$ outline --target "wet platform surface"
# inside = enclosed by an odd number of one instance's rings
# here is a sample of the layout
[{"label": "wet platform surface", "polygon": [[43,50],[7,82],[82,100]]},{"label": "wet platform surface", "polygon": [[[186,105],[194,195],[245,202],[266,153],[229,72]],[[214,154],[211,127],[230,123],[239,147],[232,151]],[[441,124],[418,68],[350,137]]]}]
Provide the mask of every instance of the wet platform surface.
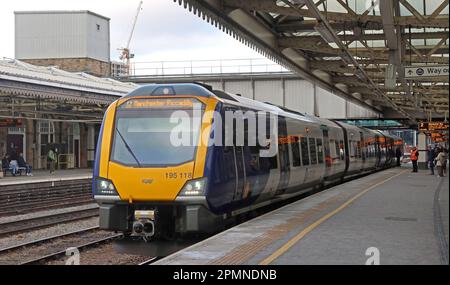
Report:
[{"label": "wet platform surface", "polygon": [[448,264],[449,190],[449,177],[439,178],[424,170],[417,173],[411,173],[411,169],[403,167],[386,170],[336,186],[293,203],[237,226],[165,258],[155,264],[293,264],[357,264],[362,265],[367,263],[386,264]]},{"label": "wet platform surface", "polygon": [[34,176],[26,176],[25,174],[12,176],[9,172],[6,177],[0,178],[0,186],[8,185],[23,184],[34,183],[58,181],[75,180],[80,179],[87,179],[92,178],[92,169],[70,169],[68,170],[58,170],[51,174],[50,174],[48,170],[36,170],[32,172]]}]

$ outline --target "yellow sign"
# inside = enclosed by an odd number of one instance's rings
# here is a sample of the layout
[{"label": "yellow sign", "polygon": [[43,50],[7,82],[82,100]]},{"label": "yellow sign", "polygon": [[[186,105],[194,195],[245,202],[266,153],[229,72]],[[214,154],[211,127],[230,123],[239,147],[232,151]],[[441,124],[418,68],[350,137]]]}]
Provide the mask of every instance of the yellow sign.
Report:
[{"label": "yellow sign", "polygon": [[449,123],[447,122],[420,122],[419,125],[419,131],[433,131],[444,130],[448,130],[449,128]]},{"label": "yellow sign", "polygon": [[194,103],[193,99],[188,99],[181,98],[177,99],[133,99],[128,101],[124,103],[124,108],[127,109],[151,108],[164,108],[177,107],[181,107],[185,108],[188,107],[192,108]]}]

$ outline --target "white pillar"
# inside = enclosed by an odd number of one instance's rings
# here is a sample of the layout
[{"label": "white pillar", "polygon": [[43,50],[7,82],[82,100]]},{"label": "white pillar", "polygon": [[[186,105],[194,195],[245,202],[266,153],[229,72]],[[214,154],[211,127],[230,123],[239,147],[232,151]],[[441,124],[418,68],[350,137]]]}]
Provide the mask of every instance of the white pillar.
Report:
[{"label": "white pillar", "polygon": [[418,165],[420,169],[427,169],[427,138],[425,134],[421,132],[418,136],[418,144],[417,148],[418,148],[420,155],[419,153]]}]

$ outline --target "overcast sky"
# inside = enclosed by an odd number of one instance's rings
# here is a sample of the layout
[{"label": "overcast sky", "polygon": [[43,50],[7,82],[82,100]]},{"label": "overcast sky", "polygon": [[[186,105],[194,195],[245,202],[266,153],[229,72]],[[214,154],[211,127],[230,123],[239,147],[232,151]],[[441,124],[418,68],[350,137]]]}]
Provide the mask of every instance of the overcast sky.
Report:
[{"label": "overcast sky", "polygon": [[[144,0],[143,9],[139,17],[130,50],[136,55],[134,62],[150,61],[210,59],[261,58],[262,56],[183,8],[172,0]],[[132,23],[138,4],[140,0],[43,0],[14,0],[12,1],[2,1],[0,11],[0,28],[1,34],[0,57],[14,58],[14,11],[43,10],[88,10],[111,18],[111,59],[116,60],[120,52],[116,49],[125,45],[130,32]]]}]

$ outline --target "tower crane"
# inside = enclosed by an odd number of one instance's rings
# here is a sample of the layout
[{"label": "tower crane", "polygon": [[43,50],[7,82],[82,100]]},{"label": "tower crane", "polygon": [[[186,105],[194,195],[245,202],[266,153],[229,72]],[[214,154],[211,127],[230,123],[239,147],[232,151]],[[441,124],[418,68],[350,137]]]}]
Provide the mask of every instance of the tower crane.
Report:
[{"label": "tower crane", "polygon": [[129,75],[130,71],[130,58],[134,58],[134,54],[130,53],[130,45],[133,35],[136,26],[137,20],[141,10],[142,10],[143,1],[140,1],[140,2],[137,9],[136,14],[134,18],[131,31],[127,42],[126,47],[118,49],[123,52],[121,53],[120,58],[123,62],[125,65]]}]

